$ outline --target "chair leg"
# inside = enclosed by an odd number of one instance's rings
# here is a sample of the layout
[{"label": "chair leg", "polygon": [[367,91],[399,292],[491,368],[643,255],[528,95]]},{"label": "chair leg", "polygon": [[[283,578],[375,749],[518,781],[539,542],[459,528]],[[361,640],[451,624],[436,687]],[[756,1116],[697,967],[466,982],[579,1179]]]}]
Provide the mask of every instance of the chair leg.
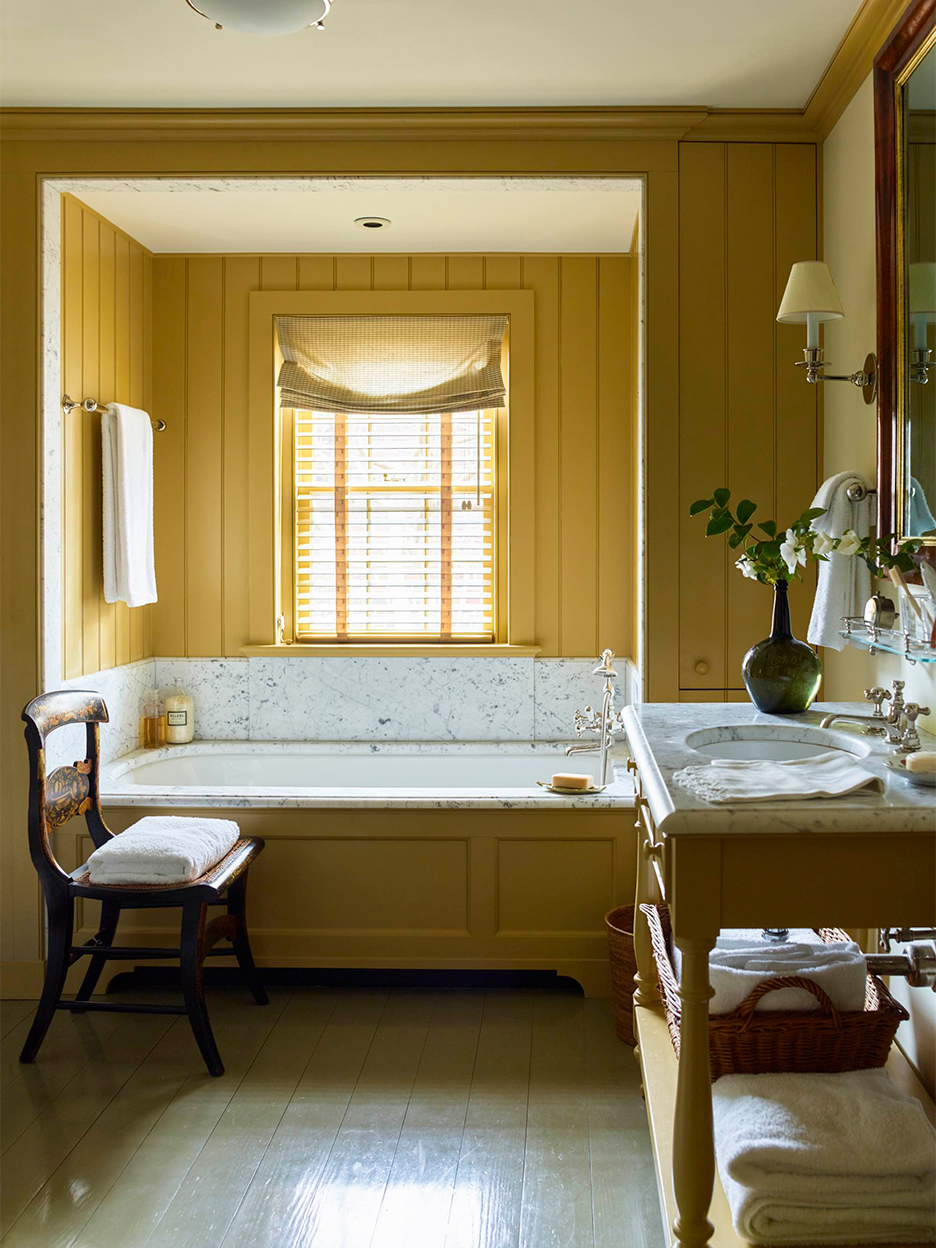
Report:
[{"label": "chair leg", "polygon": [[[104,900],[102,904],[100,927],[95,938],[101,946],[110,946],[113,942],[120,914],[120,906],[116,903]],[[107,960],[105,954],[92,954],[89,965],[75,998],[76,1001],[88,1001],[92,995],[102,973]],[[72,1011],[77,1013],[82,1011]]]},{"label": "chair leg", "polygon": [[32,1062],[39,1051],[54,1015],[56,1006],[61,997],[70,963],[70,951],[73,935],[73,898],[64,892],[53,899],[47,898],[48,920],[48,953],[44,984],[35,1017],[19,1058],[20,1062],[27,1063]]},{"label": "chair leg", "polygon": [[231,884],[227,894],[227,913],[236,919],[236,931],[232,940],[235,955],[245,982],[250,989],[256,1003],[260,1005],[268,1005],[269,999],[256,968],[250,945],[246,921],[246,897],[248,872],[246,870]]},{"label": "chair leg", "polygon": [[206,912],[206,905],[199,901],[183,904],[180,947],[181,952],[180,965],[184,999],[189,1020],[199,1048],[211,1076],[220,1076],[225,1072],[211,1028],[204,995],[202,968],[204,953],[204,935]]}]

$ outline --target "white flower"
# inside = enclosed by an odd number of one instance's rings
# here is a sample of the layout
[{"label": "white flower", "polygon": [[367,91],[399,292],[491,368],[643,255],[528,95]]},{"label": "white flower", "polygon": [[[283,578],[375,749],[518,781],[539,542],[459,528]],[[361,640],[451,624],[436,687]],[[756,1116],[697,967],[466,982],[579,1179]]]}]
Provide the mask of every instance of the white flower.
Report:
[{"label": "white flower", "polygon": [[826,533],[819,531],[815,531],[813,543],[813,553],[817,556],[827,556],[835,549],[835,541]]},{"label": "white flower", "polygon": [[780,545],[780,554],[791,576],[794,573],[798,564],[805,565],[806,559],[805,547],[798,543],[797,536],[792,528],[786,531],[786,541]]},{"label": "white flower", "polygon": [[756,580],[758,575],[747,555],[743,555],[736,561],[735,565],[742,573],[746,578]]},{"label": "white flower", "polygon": [[853,530],[850,529],[845,531],[836,548],[838,553],[850,557],[855,555],[860,548],[861,540]]}]

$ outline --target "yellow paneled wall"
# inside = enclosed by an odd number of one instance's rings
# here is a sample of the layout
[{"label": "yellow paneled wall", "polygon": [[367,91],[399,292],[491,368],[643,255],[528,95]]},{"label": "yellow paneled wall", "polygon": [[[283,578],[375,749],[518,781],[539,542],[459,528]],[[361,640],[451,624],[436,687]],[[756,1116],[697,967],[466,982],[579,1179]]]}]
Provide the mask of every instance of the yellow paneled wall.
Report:
[{"label": "yellow paneled wall", "polygon": [[248,613],[248,294],[255,290],[531,290],[535,292],[536,639],[545,655],[593,655],[605,644],[626,655],[635,647],[634,435],[637,399],[637,258],[628,256],[466,255],[155,256],[154,261],[154,413],[169,426],[157,441],[156,553],[159,600],[154,609],[153,652],[165,656],[235,655],[250,641]]},{"label": "yellow paneled wall", "polygon": [[[151,409],[152,287],[152,255],[145,248],[68,194],[62,203],[62,338],[64,391],[78,401],[90,395],[102,403],[115,401]],[[108,604],[103,598],[101,468],[101,417],[75,409],[63,422],[63,672],[66,679],[152,655],[151,607],[129,608],[124,603]]]},{"label": "yellow paneled wall", "polygon": [[[789,525],[811,502],[818,484],[819,412],[817,391],[794,366],[805,344],[804,327],[778,325],[774,319],[792,263],[817,257],[817,149],[805,144],[682,143],[679,150],[679,300],[678,304],[679,448],[671,497],[649,496],[649,514],[678,502],[680,526],[678,568],[679,690],[730,691],[741,687],[740,668],[745,650],[770,632],[771,594],[764,587],[740,576],[724,536],[705,539],[705,516],[688,517],[689,504],[721,484],[730,487],[735,502],[747,496],[759,505],[754,520],[769,519]],[[812,577],[789,593],[795,634],[804,639],[815,585]]]}]

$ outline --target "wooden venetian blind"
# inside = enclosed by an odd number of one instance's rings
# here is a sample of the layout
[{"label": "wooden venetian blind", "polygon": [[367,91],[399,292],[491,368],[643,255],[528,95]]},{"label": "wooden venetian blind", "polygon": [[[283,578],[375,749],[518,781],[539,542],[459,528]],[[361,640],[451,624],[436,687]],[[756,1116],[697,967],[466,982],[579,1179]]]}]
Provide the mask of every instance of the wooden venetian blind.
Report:
[{"label": "wooden venetian blind", "polygon": [[349,414],[294,411],[295,619],[297,640],[356,640],[489,641],[494,640],[496,410],[427,414]]}]

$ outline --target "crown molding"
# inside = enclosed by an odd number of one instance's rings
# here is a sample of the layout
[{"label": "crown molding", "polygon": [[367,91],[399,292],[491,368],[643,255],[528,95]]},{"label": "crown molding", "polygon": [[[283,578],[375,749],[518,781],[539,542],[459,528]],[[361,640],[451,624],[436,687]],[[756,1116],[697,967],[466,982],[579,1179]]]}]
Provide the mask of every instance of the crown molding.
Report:
[{"label": "crown molding", "polygon": [[815,130],[821,141],[827,137],[866,78],[871,73],[874,59],[907,6],[908,0],[864,0],[806,105],[803,114],[806,125]]}]

